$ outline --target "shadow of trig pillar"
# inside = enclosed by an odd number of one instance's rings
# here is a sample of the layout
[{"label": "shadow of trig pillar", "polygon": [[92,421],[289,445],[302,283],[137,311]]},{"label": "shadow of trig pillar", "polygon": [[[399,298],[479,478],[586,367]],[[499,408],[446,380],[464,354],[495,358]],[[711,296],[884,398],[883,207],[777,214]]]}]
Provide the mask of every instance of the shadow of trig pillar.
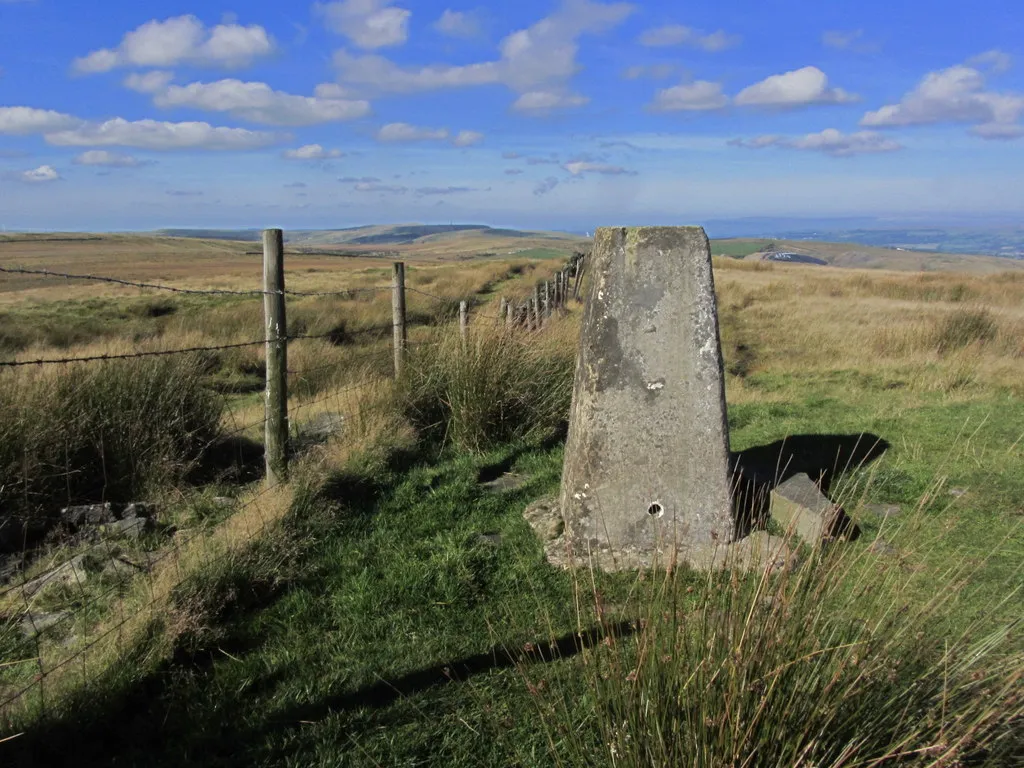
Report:
[{"label": "shadow of trig pillar", "polygon": [[560,500],[568,556],[608,569],[640,567],[668,561],[729,543],[733,536],[728,471],[729,451],[722,357],[709,241],[700,227],[644,227],[597,229],[588,278]]}]

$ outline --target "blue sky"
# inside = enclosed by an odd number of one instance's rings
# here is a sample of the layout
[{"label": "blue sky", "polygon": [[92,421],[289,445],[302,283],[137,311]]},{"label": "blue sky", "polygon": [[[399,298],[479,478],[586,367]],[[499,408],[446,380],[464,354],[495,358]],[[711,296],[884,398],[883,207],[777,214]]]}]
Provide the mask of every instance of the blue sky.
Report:
[{"label": "blue sky", "polygon": [[243,5],[177,0],[74,2],[67,0],[0,0],[0,225],[21,229],[144,229],[165,226],[264,227],[342,227],[367,223],[473,221],[510,226],[583,230],[607,224],[688,223],[735,217],[915,217],[934,223],[987,214],[1018,221],[1024,208],[1024,8],[1019,0],[903,0],[815,3],[804,0],[746,0],[697,4],[532,0],[497,5],[425,0],[347,0],[306,4],[251,0]]}]

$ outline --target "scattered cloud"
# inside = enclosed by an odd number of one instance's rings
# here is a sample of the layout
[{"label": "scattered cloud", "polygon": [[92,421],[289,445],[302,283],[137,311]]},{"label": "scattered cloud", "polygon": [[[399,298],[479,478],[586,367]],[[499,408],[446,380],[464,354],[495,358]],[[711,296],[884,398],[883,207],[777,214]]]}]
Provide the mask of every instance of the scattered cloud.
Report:
[{"label": "scattered cloud", "polygon": [[520,153],[513,151],[505,151],[501,154],[503,159],[518,159],[522,157]]},{"label": "scattered cloud", "polygon": [[59,146],[120,146],[163,151],[191,149],[216,150],[249,150],[261,148],[277,142],[282,138],[276,134],[238,128],[216,127],[204,122],[162,122],[149,119],[134,121],[129,121],[122,118],[116,118],[100,123],[84,123],[72,129],[45,133],[44,137],[48,143]]},{"label": "scattered cloud", "polygon": [[554,156],[548,157],[542,157],[532,156],[526,158],[526,163],[531,166],[542,165],[559,165],[561,161]]},{"label": "scattered cloud", "polygon": [[584,97],[571,93],[569,82],[579,69],[577,58],[580,37],[586,34],[600,34],[618,26],[636,9],[628,3],[599,3],[592,0],[563,0],[557,10],[529,27],[511,33],[499,43],[499,59],[462,65],[436,64],[418,67],[404,67],[382,56],[369,54],[360,56],[342,50],[335,53],[334,60],[340,82],[370,93],[412,93],[439,89],[501,84],[520,95],[513,108],[526,113],[543,114],[557,108],[579,106],[587,102]]},{"label": "scattered cloud", "polygon": [[816,104],[842,104],[858,101],[859,97],[840,88],[830,87],[827,75],[816,67],[809,66],[800,69],[769,77],[742,90],[734,99],[735,104],[742,106],[752,106],[779,109],[796,108]]},{"label": "scattered cloud", "polygon": [[637,175],[635,171],[629,170],[620,166],[606,164],[580,160],[571,161],[563,165],[564,169],[574,176],[578,176],[589,173],[604,175]]},{"label": "scattered cloud", "polygon": [[338,181],[343,183],[364,184],[371,184],[380,182],[381,180],[376,177],[358,177],[346,176],[338,179]]},{"label": "scattered cloud", "polygon": [[872,53],[877,52],[882,48],[879,44],[866,41],[863,28],[849,31],[835,30],[825,31],[822,35],[822,45],[837,50],[848,51],[858,53]]},{"label": "scattered cloud", "polygon": [[242,26],[235,23],[221,24],[209,29],[195,16],[185,15],[161,21],[153,20],[126,34],[116,49],[101,49],[73,61],[73,70],[81,75],[107,72],[119,67],[169,67],[181,64],[235,68],[247,65],[257,58],[269,55],[275,48],[274,41],[264,28],[258,25]]},{"label": "scattered cloud", "polygon": [[558,186],[560,180],[555,177],[549,177],[538,183],[532,193],[537,196],[541,196],[550,192]]},{"label": "scattered cloud", "polygon": [[89,150],[77,156],[73,161],[76,165],[90,166],[113,167],[123,168],[128,167],[138,167],[144,164],[141,161],[130,155],[112,152],[104,150]]},{"label": "scattered cloud", "polygon": [[334,159],[342,157],[346,154],[338,149],[325,149],[321,144],[310,144],[293,149],[288,149],[283,152],[282,156],[287,159],[298,160],[319,160]]},{"label": "scattered cloud", "polygon": [[432,187],[428,186],[415,189],[416,194],[424,196],[434,196],[456,194],[462,194],[482,191],[475,188],[458,186],[438,187]]},{"label": "scattered cloud", "polygon": [[887,105],[864,115],[860,122],[861,126],[885,128],[955,122],[972,124],[971,133],[986,139],[1013,139],[1024,136],[1024,126],[1020,122],[1024,109],[1024,94],[1013,92],[998,92],[987,89],[985,75],[977,69],[964,65],[958,65],[927,74],[915,88],[903,96],[899,103]]},{"label": "scattered cloud", "polygon": [[450,134],[447,128],[434,129],[419,127],[406,123],[399,122],[387,124],[378,129],[376,135],[377,141],[391,142],[435,141],[448,139]]},{"label": "scattered cloud", "polygon": [[520,175],[524,173],[523,169],[515,168],[511,168],[504,171],[505,175]]},{"label": "scattered cloud", "polygon": [[205,192],[192,190],[169,190],[165,193],[170,196],[179,197],[194,197],[203,196]]},{"label": "scattered cloud", "polygon": [[729,103],[729,99],[722,91],[721,83],[699,80],[694,82],[682,84],[658,91],[650,109],[659,112],[692,111],[710,111],[725,108]]},{"label": "scattered cloud", "polygon": [[327,28],[346,37],[352,43],[360,48],[369,50],[404,44],[408,38],[408,25],[411,12],[402,8],[394,7],[391,0],[341,0],[337,2],[318,3],[313,7],[324,18]]},{"label": "scattered cloud", "polygon": [[25,171],[18,175],[22,181],[29,183],[41,183],[55,181],[59,180],[61,177],[55,168],[49,165],[42,165],[35,169]]},{"label": "scattered cloud", "polygon": [[475,131],[465,130],[455,135],[452,139],[452,145],[459,147],[466,147],[475,145],[483,141],[485,137],[483,133]]},{"label": "scattered cloud", "polygon": [[354,185],[353,190],[360,192],[374,192],[396,194],[404,194],[408,192],[408,188],[404,186],[383,184],[379,182],[359,182]]},{"label": "scattered cloud", "polygon": [[145,82],[131,81],[136,90],[144,88],[153,95],[154,105],[163,108],[186,107],[205,111],[226,112],[236,117],[260,124],[280,126],[303,126],[361,118],[370,113],[370,105],[368,101],[334,98],[336,86],[321,87],[317,96],[300,96],[274,90],[263,82],[243,82],[236,79],[226,79],[209,83],[197,82],[182,86],[172,85],[154,78]]},{"label": "scattered cloud", "polygon": [[285,188],[292,189],[303,189],[307,188],[307,184],[303,182],[295,182],[289,183],[284,185]]},{"label": "scattered cloud", "polygon": [[80,125],[83,121],[72,116],[54,111],[24,107],[0,107],[0,134],[13,135],[29,135],[71,129]]},{"label": "scattered cloud", "polygon": [[737,36],[728,34],[721,30],[708,34],[693,28],[677,24],[671,24],[649,29],[639,37],[638,42],[645,47],[658,47],[691,46],[710,52],[718,52],[738,45],[741,39]]},{"label": "scattered cloud", "polygon": [[813,133],[798,137],[788,137],[773,135],[765,135],[746,140],[738,139],[730,141],[730,145],[754,149],[761,149],[770,147],[819,152],[835,157],[848,157],[861,154],[871,154],[898,151],[905,148],[898,142],[875,131],[861,131],[845,135],[837,129],[827,129],[817,133]]},{"label": "scattered cloud", "polygon": [[585,105],[591,100],[587,97],[577,94],[553,91],[530,91],[519,96],[512,106],[513,111],[529,113],[544,113],[559,109],[573,108]]},{"label": "scattered cloud", "polygon": [[1009,54],[996,48],[977,55],[967,60],[966,65],[980,69],[987,68],[994,74],[1003,74],[1011,69],[1013,62],[1013,57]]},{"label": "scattered cloud", "polygon": [[644,78],[655,79],[665,79],[673,75],[677,68],[672,64],[664,64],[648,65],[650,66],[640,65],[631,66],[622,71],[622,75],[623,79],[632,80]]},{"label": "scattered cloud", "polygon": [[123,82],[124,87],[137,92],[148,94],[155,94],[164,90],[174,80],[174,73],[166,70],[155,70],[145,73],[130,73]]},{"label": "scattered cloud", "polygon": [[447,8],[433,26],[435,30],[444,35],[459,38],[473,38],[479,36],[482,31],[480,22],[475,14],[467,12],[453,11]]}]

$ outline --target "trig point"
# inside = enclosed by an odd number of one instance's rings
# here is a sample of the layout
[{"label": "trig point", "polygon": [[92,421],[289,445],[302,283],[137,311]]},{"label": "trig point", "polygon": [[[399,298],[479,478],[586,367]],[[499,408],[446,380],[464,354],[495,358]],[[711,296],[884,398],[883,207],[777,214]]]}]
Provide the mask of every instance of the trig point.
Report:
[{"label": "trig point", "polygon": [[595,237],[577,365],[560,500],[565,527],[564,544],[568,558],[610,570],[706,559],[708,551],[731,542],[733,534],[728,469],[729,452],[722,358],[709,241],[700,227],[598,228]]}]

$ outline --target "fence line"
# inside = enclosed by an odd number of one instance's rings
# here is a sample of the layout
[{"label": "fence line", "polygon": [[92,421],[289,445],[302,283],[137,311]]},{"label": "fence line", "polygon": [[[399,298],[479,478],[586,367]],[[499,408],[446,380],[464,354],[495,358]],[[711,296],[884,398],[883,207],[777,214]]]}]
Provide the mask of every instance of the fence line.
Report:
[{"label": "fence line", "polygon": [[[83,280],[192,295],[264,297],[264,333],[262,339],[228,344],[49,359],[0,361],[0,369],[35,366],[117,361],[265,346],[267,390],[276,389],[276,396],[265,398],[263,418],[240,425],[235,410],[224,408],[232,423],[227,431],[223,429],[200,450],[204,455],[215,443],[264,426],[264,486],[249,499],[231,507],[231,517],[256,504],[262,523],[255,532],[248,530],[249,541],[267,526],[266,517],[259,503],[267,493],[287,483],[291,433],[288,414],[296,414],[363,388],[372,381],[369,377],[319,396],[288,403],[290,388],[302,389],[303,376],[354,364],[348,359],[331,364],[289,370],[287,363],[288,344],[294,342],[323,339],[346,340],[363,335],[393,333],[392,349],[374,348],[365,361],[393,351],[395,378],[402,377],[404,358],[408,350],[435,346],[441,341],[408,341],[407,293],[417,294],[451,309],[450,320],[458,320],[464,350],[473,319],[490,319],[509,332],[521,329],[540,331],[554,313],[565,307],[571,294],[577,295],[584,261],[578,256],[557,272],[552,282],[537,283],[520,299],[498,296],[498,315],[480,310],[478,293],[460,300],[405,285],[405,264],[396,261],[391,285],[333,291],[292,291],[286,289],[281,230],[269,230],[264,233],[264,281],[263,290],[195,289],[95,275],[87,275],[17,267],[0,267],[0,273]],[[340,328],[320,334],[287,334],[286,297],[348,297],[385,291],[392,292],[392,322],[349,330]],[[36,625],[35,598],[43,589],[26,594],[26,580],[0,590],[0,600],[21,591],[25,615],[35,631],[36,657],[24,662],[38,662],[39,674],[0,704],[0,716],[8,706],[35,689],[45,710],[46,678],[79,659],[87,671],[89,651],[170,595],[161,595],[125,617],[58,662],[46,667],[41,646],[43,634]],[[59,564],[50,561],[42,577],[47,578],[86,554],[103,551],[109,561],[117,559],[149,577],[152,590],[155,569],[169,558],[177,556],[180,569],[182,550],[208,533],[207,527],[202,524],[173,538],[166,548],[140,565],[113,553],[124,535],[115,530],[102,529],[93,540],[79,543]],[[136,577],[132,574],[116,574],[116,583],[88,597],[76,608],[81,612],[102,604]],[[79,615],[74,613],[60,621],[78,621]],[[570,278],[575,278],[575,291],[569,291]],[[275,346],[280,354],[269,354]]]}]

